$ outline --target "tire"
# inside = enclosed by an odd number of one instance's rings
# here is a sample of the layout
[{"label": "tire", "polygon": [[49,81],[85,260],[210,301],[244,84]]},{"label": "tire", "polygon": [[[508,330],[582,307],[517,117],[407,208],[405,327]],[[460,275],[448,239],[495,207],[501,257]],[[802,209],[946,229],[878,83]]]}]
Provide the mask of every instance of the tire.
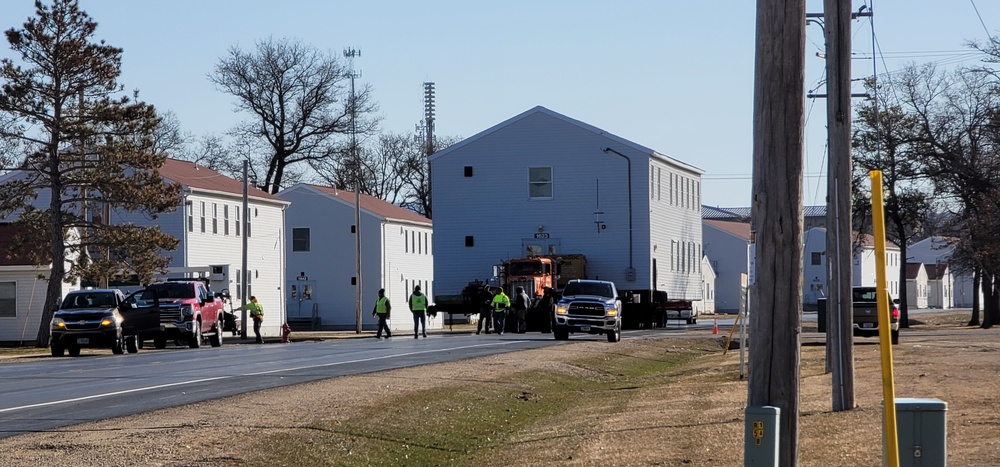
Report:
[{"label": "tire", "polygon": [[59,341],[53,340],[51,347],[51,355],[54,357],[64,357],[64,348],[63,344]]},{"label": "tire", "polygon": [[567,340],[569,336],[569,330],[563,327],[557,326],[553,329],[553,333],[555,340]]},{"label": "tire", "polygon": [[688,318],[686,321],[686,322],[688,325],[692,325],[695,324],[695,320],[691,318]]},{"label": "tire", "polygon": [[79,357],[81,352],[81,351],[80,347],[74,346],[70,346],[66,349],[71,357]]},{"label": "tire", "polygon": [[894,345],[898,345],[899,341],[899,330],[894,330],[892,331],[891,332],[891,344]]},{"label": "tire", "polygon": [[138,337],[133,335],[134,336],[127,336],[125,339],[125,346],[128,353],[132,354],[138,352]]},{"label": "tire", "polygon": [[154,338],[154,348],[159,349],[164,349],[166,346],[166,338],[162,337],[158,337]]},{"label": "tire", "polygon": [[614,328],[614,330],[607,333],[607,339],[609,343],[615,343],[620,341],[620,324]]},{"label": "tire", "polygon": [[209,342],[212,347],[220,347],[223,342],[223,334],[224,332],[222,326],[219,322],[216,322],[214,335],[210,336]]},{"label": "tire", "polygon": [[125,353],[125,336],[119,336],[116,340],[112,346],[112,353],[116,355],[121,355]]},{"label": "tire", "polygon": [[195,332],[189,339],[188,344],[189,348],[200,348],[202,343],[203,338],[200,321],[195,321],[194,324],[195,328]]}]

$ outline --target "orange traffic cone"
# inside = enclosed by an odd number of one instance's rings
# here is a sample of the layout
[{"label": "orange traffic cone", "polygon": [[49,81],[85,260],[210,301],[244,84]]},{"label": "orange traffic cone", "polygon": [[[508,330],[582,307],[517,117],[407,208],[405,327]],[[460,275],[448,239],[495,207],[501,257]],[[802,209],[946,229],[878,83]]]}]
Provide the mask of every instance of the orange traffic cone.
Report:
[{"label": "orange traffic cone", "polygon": [[717,322],[717,316],[714,320],[714,323],[712,333],[715,335],[719,334],[719,330]]}]

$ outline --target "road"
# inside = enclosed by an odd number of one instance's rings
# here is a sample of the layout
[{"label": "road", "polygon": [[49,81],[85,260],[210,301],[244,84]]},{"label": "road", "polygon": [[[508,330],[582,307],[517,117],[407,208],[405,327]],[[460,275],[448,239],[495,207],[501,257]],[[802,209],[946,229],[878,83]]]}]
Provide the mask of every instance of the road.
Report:
[{"label": "road", "polygon": [[[116,355],[100,352],[75,358],[27,357],[0,367],[0,438],[101,419],[124,416],[169,407],[179,406],[248,392],[335,377],[464,359],[562,344],[549,334],[536,333],[480,336],[462,334],[432,334],[429,338],[416,340],[405,334],[381,341],[373,338],[338,339],[287,344],[247,345],[224,345],[218,348],[152,350],[147,347],[136,354]],[[665,336],[685,334],[685,327],[673,326],[668,330],[622,332],[624,338],[655,333]],[[570,341],[588,339],[605,340],[604,336],[572,335]]]}]

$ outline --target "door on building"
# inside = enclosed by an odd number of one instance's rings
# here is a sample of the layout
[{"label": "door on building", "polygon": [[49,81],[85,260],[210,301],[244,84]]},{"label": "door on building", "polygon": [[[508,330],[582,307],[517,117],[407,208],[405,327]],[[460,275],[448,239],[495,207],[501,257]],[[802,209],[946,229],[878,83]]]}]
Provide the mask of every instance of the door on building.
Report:
[{"label": "door on building", "polygon": [[536,238],[522,239],[522,252],[524,257],[535,256],[555,255],[560,253],[560,240],[556,238],[550,238],[546,236],[542,238],[538,238],[540,234],[536,234]]},{"label": "door on building", "polygon": [[287,309],[287,313],[290,318],[315,318],[314,313],[314,306],[316,298],[315,280],[295,280],[288,282]]}]

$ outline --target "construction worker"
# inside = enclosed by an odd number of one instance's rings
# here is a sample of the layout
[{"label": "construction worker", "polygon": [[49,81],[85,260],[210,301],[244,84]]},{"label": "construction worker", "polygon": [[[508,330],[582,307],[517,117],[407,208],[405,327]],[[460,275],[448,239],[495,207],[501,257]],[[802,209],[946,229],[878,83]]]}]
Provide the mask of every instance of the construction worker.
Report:
[{"label": "construction worker", "polygon": [[263,340],[260,331],[263,318],[263,308],[259,303],[255,296],[251,296],[249,302],[233,311],[238,311],[247,310],[253,322],[253,330],[255,334],[257,344],[263,344]]},{"label": "construction worker", "polygon": [[418,332],[422,327],[422,334],[425,339],[427,337],[426,330],[426,322],[427,296],[422,294],[420,285],[415,285],[412,293],[408,300],[408,305],[410,310],[413,315],[414,327],[414,338],[418,339]]},{"label": "construction worker", "polygon": [[391,332],[387,322],[390,317],[391,311],[391,304],[389,300],[385,295],[384,289],[381,289],[377,292],[379,297],[375,303],[372,313],[372,316],[376,316],[378,319],[378,327],[376,337],[377,339],[381,339],[382,331],[384,328],[387,339],[391,338]]},{"label": "construction worker", "polygon": [[513,304],[513,309],[515,314],[514,318],[516,322],[515,333],[524,333],[526,330],[526,315],[530,299],[522,286],[517,286],[515,297]]},{"label": "construction worker", "polygon": [[505,329],[505,316],[510,305],[510,300],[501,287],[496,287],[496,293],[491,302],[494,314],[494,326],[498,335],[502,335]]},{"label": "construction worker", "polygon": [[477,325],[477,330],[476,334],[479,335],[485,326],[486,335],[491,333],[492,315],[492,308],[491,304],[493,295],[492,289],[485,285],[479,292],[479,299],[478,301],[480,306],[479,315],[479,319]]}]

